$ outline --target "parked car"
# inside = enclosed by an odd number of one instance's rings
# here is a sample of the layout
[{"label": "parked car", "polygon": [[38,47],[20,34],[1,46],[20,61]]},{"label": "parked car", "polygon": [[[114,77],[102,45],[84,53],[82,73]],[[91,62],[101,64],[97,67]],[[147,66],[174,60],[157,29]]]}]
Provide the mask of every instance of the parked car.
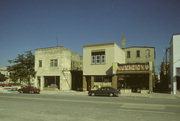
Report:
[{"label": "parked car", "polygon": [[30,94],[38,93],[39,94],[40,93],[40,89],[36,88],[37,87],[28,86],[27,87],[23,87],[19,89],[18,90],[19,93],[32,93]]},{"label": "parked car", "polygon": [[9,87],[13,86],[13,84],[7,83],[0,83],[0,86],[5,87]]},{"label": "parked car", "polygon": [[96,90],[92,90],[88,92],[88,95],[91,96],[118,96],[120,93],[118,90],[111,87],[102,87]]}]

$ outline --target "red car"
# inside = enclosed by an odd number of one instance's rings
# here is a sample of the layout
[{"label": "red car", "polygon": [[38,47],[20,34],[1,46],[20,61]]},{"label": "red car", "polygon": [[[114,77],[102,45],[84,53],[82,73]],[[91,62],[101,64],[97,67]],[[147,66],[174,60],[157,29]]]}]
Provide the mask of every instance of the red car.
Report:
[{"label": "red car", "polygon": [[13,84],[5,83],[2,84],[1,82],[0,86],[4,87],[9,86],[9,87],[13,86]]},{"label": "red car", "polygon": [[18,89],[18,92],[21,93],[29,93],[34,94],[35,93],[39,94],[40,93],[40,89],[36,88],[37,87],[28,86],[27,87],[23,87],[20,89]]}]

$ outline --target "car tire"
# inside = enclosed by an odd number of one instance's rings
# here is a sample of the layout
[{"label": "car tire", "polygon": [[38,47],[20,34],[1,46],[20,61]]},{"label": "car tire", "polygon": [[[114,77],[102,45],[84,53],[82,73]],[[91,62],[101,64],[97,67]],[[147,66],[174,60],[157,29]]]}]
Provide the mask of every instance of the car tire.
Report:
[{"label": "car tire", "polygon": [[91,96],[95,96],[95,93],[91,93]]},{"label": "car tire", "polygon": [[119,97],[119,94],[115,94],[116,97]]},{"label": "car tire", "polygon": [[115,95],[112,93],[109,94],[110,98],[111,97]]},{"label": "car tire", "polygon": [[23,93],[23,91],[19,91],[19,93]]},{"label": "car tire", "polygon": [[34,91],[30,91],[30,94],[34,94]]}]

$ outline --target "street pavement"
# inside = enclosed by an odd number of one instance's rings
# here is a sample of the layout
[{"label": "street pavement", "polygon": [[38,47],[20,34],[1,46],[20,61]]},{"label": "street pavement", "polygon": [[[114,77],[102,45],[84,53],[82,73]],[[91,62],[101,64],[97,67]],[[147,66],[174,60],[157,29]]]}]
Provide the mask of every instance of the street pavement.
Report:
[{"label": "street pavement", "polygon": [[41,94],[20,94],[14,91],[10,93],[0,93],[0,121],[60,121],[118,121],[175,121],[179,121],[180,117],[180,102],[179,98],[173,98],[171,97],[167,98],[166,95],[162,95],[155,99],[159,94],[147,97],[148,96],[139,96],[138,94],[134,95],[125,95],[117,97],[109,97],[87,96],[87,92],[65,91],[50,92],[48,91],[42,91]]},{"label": "street pavement", "polygon": [[[118,96],[123,97],[121,96],[128,97],[134,97],[135,99],[135,97],[139,98],[137,97],[141,98],[139,97],[146,98],[157,98],[172,99],[180,99],[180,93],[178,90],[176,95],[165,93],[152,93],[148,94],[142,93],[122,93]],[[88,92],[86,91],[75,91],[71,90],[63,91],[55,90],[57,91],[47,91],[45,90],[40,92],[42,93],[40,94],[45,95],[88,95]],[[9,90],[12,88],[8,88],[4,89],[0,87],[0,93],[13,93],[15,94],[19,92],[15,91]]]}]

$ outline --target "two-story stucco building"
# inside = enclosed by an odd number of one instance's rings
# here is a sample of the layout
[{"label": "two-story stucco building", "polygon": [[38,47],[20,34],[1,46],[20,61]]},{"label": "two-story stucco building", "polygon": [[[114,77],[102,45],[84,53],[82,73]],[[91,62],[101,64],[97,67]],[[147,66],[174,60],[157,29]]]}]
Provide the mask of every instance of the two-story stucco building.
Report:
[{"label": "two-story stucco building", "polygon": [[151,92],[153,91],[154,83],[155,67],[154,69],[155,52],[155,48],[153,47],[148,47],[146,46],[142,47],[136,46],[138,47],[131,47],[125,48],[123,49],[125,53],[125,58],[126,63],[124,64],[117,64],[117,69],[116,73],[118,81],[117,88],[131,89],[132,91],[145,90]]},{"label": "two-story stucco building", "polygon": [[114,79],[113,80],[112,65],[114,62],[119,63],[125,63],[125,52],[115,43],[104,43],[102,44],[84,45],[83,48],[83,90],[90,90],[96,88],[97,88],[100,86],[110,86],[115,87],[116,85],[116,83]]},{"label": "two-story stucco building", "polygon": [[122,43],[123,47],[121,48],[115,43],[107,43],[88,45],[83,46],[83,90],[89,90],[102,86],[109,86],[113,87],[117,89],[122,89],[129,90],[133,91],[138,89],[142,90],[146,90],[146,92],[151,92],[153,91],[154,81],[154,75],[155,71],[154,67],[155,53],[155,48],[153,47],[131,47],[125,48],[125,42],[123,41]]},{"label": "two-story stucco building", "polygon": [[70,90],[73,89],[82,88],[82,63],[82,58],[79,54],[72,51],[68,49],[61,46],[57,46],[59,47],[55,47],[36,49],[35,52],[35,69],[36,73],[35,86],[41,88],[41,90],[48,89]]}]

